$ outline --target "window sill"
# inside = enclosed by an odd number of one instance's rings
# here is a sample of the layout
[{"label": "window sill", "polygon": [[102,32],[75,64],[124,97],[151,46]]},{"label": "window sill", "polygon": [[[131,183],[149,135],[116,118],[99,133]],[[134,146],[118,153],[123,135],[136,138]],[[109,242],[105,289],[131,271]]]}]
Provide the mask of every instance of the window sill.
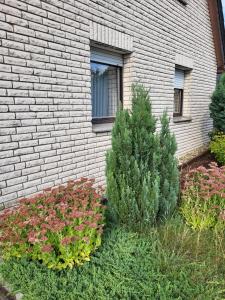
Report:
[{"label": "window sill", "polygon": [[96,124],[92,124],[92,128],[93,132],[98,133],[110,132],[112,131],[113,125],[115,123],[111,122],[107,122],[109,123],[102,123]]},{"label": "window sill", "polygon": [[173,121],[174,123],[178,123],[191,122],[192,120],[193,119],[189,116],[181,116],[179,117],[173,117]]}]

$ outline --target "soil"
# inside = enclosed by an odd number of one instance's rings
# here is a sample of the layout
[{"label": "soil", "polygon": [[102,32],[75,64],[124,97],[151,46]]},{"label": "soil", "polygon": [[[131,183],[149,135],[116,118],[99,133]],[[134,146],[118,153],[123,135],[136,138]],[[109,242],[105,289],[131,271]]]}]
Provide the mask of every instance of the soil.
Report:
[{"label": "soil", "polygon": [[211,162],[215,162],[215,160],[211,153],[207,151],[201,155],[180,166],[180,174],[181,188],[183,187],[185,179],[186,174],[191,170],[196,168],[200,166],[203,166],[207,168]]},{"label": "soil", "polygon": [[9,295],[9,293],[4,287],[0,286],[0,300],[13,300],[17,299],[13,296]]}]

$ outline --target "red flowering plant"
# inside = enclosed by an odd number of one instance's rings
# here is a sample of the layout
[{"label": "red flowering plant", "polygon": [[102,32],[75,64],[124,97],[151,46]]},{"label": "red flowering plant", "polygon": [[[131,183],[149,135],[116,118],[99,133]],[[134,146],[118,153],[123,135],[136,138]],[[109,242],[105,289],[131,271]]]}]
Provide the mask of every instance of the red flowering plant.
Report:
[{"label": "red flowering plant", "polygon": [[12,257],[26,257],[33,260],[39,260],[49,268],[58,269],[71,268],[75,265],[80,265],[90,260],[90,255],[96,248],[100,246],[104,219],[103,213],[105,208],[101,202],[103,191],[101,187],[94,188],[94,180],[90,180],[83,178],[76,181],[70,180],[67,185],[48,189],[32,198],[21,200],[18,206],[12,209],[5,210],[0,217],[0,247],[2,251],[3,258],[8,259]]},{"label": "red flowering plant", "polygon": [[200,230],[208,228],[219,228],[223,230],[225,229],[225,166],[220,167],[215,163],[211,163],[208,169],[202,166],[192,170],[187,175],[184,189],[182,193],[182,199],[181,212],[185,219],[187,223],[195,229],[199,229]]}]

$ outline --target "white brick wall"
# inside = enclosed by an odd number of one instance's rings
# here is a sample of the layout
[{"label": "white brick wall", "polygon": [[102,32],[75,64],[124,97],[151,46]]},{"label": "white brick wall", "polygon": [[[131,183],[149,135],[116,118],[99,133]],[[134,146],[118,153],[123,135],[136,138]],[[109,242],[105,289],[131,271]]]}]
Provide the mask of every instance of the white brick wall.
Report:
[{"label": "white brick wall", "polygon": [[[139,81],[150,89],[154,112],[159,116],[166,107],[171,117],[173,108],[173,77],[176,57],[182,55],[194,61],[189,94],[192,123],[171,124],[171,128],[176,134],[179,147],[178,154],[183,154],[207,142],[207,134],[211,127],[208,109],[209,98],[215,86],[216,74],[216,63],[211,28],[206,0],[190,0],[186,7],[176,0],[115,1],[91,0],[0,0],[0,202],[10,205],[15,199],[35,193],[47,187],[64,183],[70,178],[85,176],[93,176],[100,182],[104,182],[105,152],[110,146],[110,133],[93,133],[91,121],[90,74],[90,39],[127,51],[133,51],[131,55],[126,56],[126,65],[124,73],[124,99],[126,107],[130,105],[130,86],[133,81]],[[94,29],[99,27],[98,35]]]}]

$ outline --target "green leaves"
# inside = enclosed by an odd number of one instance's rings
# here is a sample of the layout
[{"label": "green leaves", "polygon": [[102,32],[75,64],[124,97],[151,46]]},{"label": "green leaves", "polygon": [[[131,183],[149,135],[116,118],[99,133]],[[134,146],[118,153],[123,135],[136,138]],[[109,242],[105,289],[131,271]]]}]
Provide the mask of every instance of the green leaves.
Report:
[{"label": "green leaves", "polygon": [[112,148],[107,155],[107,166],[106,170],[107,180],[107,192],[109,200],[109,204],[112,214],[118,222],[128,224],[132,227],[147,225],[151,225],[155,222],[158,208],[159,184],[159,180],[157,168],[159,159],[159,139],[155,132],[156,128],[156,121],[151,112],[151,106],[148,92],[140,85],[133,86],[132,112],[130,113],[126,110],[122,110],[118,113],[112,133]]},{"label": "green leaves", "polygon": [[221,132],[222,133],[218,132],[213,137],[212,141],[210,143],[210,151],[215,155],[216,159],[220,164],[225,165],[225,134]]},{"label": "green leaves", "polygon": [[175,157],[176,147],[175,135],[171,135],[169,129],[169,120],[165,112],[161,120],[162,124],[162,129],[160,135],[156,132],[156,119],[152,114],[151,104],[148,92],[142,85],[134,85],[132,89],[133,90],[132,105],[132,112],[125,110],[118,112],[112,134],[112,148],[107,154],[107,166],[106,170],[107,180],[107,192],[109,199],[110,210],[115,219],[121,223],[129,224],[130,227],[143,227],[155,224],[156,220],[160,218],[165,218],[171,215],[176,205],[179,183],[177,164]]},{"label": "green leaves", "polygon": [[212,101],[209,107],[210,109],[210,115],[213,120],[214,128],[216,130],[225,133],[225,74],[223,74],[220,79],[219,83],[218,83],[214,92],[211,99],[212,99]]},{"label": "green leaves", "polygon": [[104,208],[101,202],[103,189],[100,187],[95,188],[93,180],[82,179],[77,181],[70,180],[67,185],[45,191],[41,194],[29,199],[23,199],[19,206],[11,210],[5,210],[2,215],[0,224],[1,236],[1,249],[5,259],[26,257],[27,259],[38,260],[49,268],[60,270],[68,267],[71,268],[90,260],[90,254],[100,247],[103,222],[103,216]]}]

